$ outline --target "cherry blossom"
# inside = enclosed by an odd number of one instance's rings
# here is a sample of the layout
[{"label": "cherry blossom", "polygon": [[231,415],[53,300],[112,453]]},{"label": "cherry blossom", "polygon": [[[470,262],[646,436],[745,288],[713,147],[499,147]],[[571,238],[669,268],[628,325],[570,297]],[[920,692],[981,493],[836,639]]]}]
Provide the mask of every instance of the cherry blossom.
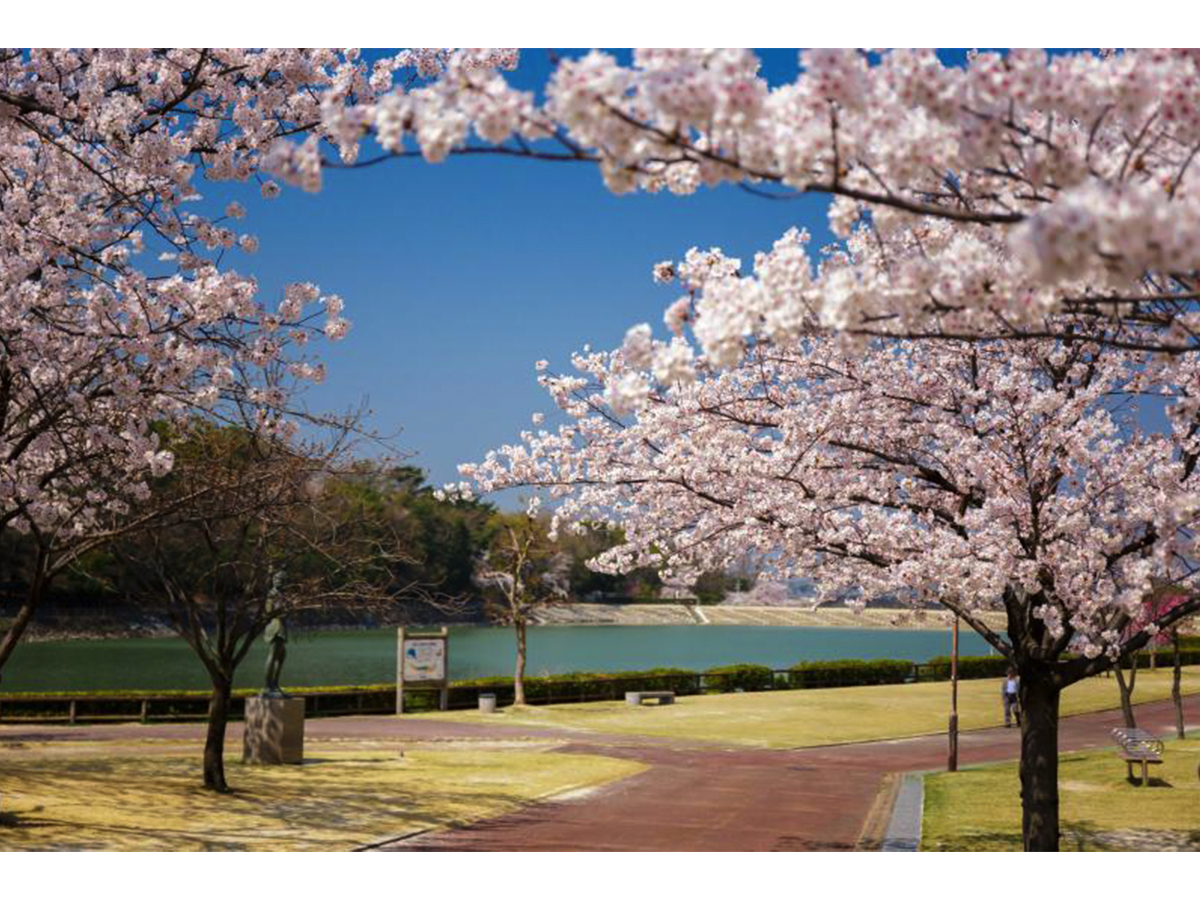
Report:
[{"label": "cherry blossom", "polygon": [[[0,644],[0,667],[12,651],[46,582],[74,557],[132,520],[130,513],[148,494],[147,480],[168,473],[173,457],[161,446],[160,429],[196,416],[241,424],[289,440],[306,414],[296,397],[305,384],[323,381],[325,369],[312,355],[315,338],[342,339],[350,328],[340,299],[298,279],[280,298],[262,296],[255,278],[239,270],[259,248],[259,239],[242,228],[252,217],[253,184],[264,200],[280,196],[280,183],[317,191],[327,165],[356,165],[361,142],[373,129],[381,100],[404,105],[410,94],[434,96],[439,76],[486,86],[491,71],[516,65],[512,51],[462,50],[406,52],[368,63],[357,50],[100,49],[44,50],[0,50],[0,441],[0,526],[29,532],[42,549],[30,596]],[[203,197],[202,182],[248,183],[250,193],[219,208]],[[500,139],[507,119],[468,103],[473,115],[491,121],[487,134]],[[430,113],[416,132],[430,134],[441,128]]]},{"label": "cherry blossom", "polygon": [[[780,318],[776,335],[742,343],[725,359],[711,349],[691,367],[691,380],[653,379],[633,362],[650,354],[655,363],[685,344],[678,337],[643,347],[644,330],[615,351],[575,354],[575,374],[542,374],[541,381],[567,420],[459,468],[465,481],[446,489],[458,496],[536,486],[555,500],[553,528],[620,527],[627,540],[590,563],[601,572],[621,572],[652,565],[672,584],[754,558],[773,582],[810,577],[821,599],[859,607],[872,597],[891,596],[914,606],[939,605],[961,617],[1021,670],[1028,753],[1023,759],[1028,842],[1033,848],[1057,844],[1057,795],[1053,757],[1059,692],[1077,680],[1098,672],[1200,606],[1195,596],[1166,610],[1148,604],[1156,583],[1190,579],[1196,548],[1200,359],[1189,354],[1170,368],[1154,365],[1154,354],[1112,341],[1117,324],[1072,319],[1073,338],[972,341],[869,338],[828,331],[816,310],[805,319]],[[743,287],[748,278],[726,273],[704,279],[704,297],[739,294],[742,311],[757,303],[758,321],[774,322],[774,308]],[[1171,413],[1168,433],[1145,432],[1139,425],[1135,397],[1165,394]],[[800,243],[793,235],[775,260],[756,260],[757,280],[770,281],[775,264],[794,258]],[[989,628],[983,612],[1005,613],[1005,633]]]},{"label": "cherry blossom", "polygon": [[[1173,354],[1196,349],[1200,277],[1200,197],[1193,160],[1200,149],[1200,55],[1190,50],[1132,50],[1115,53],[972,52],[964,65],[945,64],[932,50],[802,50],[796,80],[772,86],[762,77],[756,56],[748,50],[637,50],[628,65],[601,51],[561,59],[547,83],[542,105],[509,85],[500,71],[471,57],[435,56],[424,68],[442,73],[436,84],[378,104],[373,126],[384,150],[407,156],[406,133],[430,162],[458,153],[485,152],[596,163],[609,190],[687,193],[729,182],[775,196],[814,193],[830,195],[829,226],[849,244],[842,256],[805,275],[799,255],[761,299],[745,295],[749,285],[725,298],[734,308],[709,320],[706,344],[728,359],[762,302],[777,306],[784,319],[805,303],[827,327],[866,333],[1036,336],[1064,320],[1044,315],[1075,310],[1118,316],[1145,326],[1140,341]],[[657,281],[678,277],[690,291],[704,278],[698,269],[717,260],[737,268],[740,263],[697,251],[677,269],[667,260],[654,268]]]}]

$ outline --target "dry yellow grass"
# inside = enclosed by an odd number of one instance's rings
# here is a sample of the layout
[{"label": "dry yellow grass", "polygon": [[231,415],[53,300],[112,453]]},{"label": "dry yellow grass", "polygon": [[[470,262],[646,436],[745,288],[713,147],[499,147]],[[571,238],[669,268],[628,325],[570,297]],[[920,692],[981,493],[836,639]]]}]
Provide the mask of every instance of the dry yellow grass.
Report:
[{"label": "dry yellow grass", "polygon": [[[950,684],[931,683],[680,697],[672,706],[632,708],[621,701],[505,709],[497,716],[471,711],[422,714],[464,721],[559,727],[589,731],[717,741],[758,747],[793,748],[851,741],[880,740],[945,731],[947,723]],[[960,729],[976,729],[1003,724],[999,679],[961,681],[959,697]],[[1064,692],[1060,708],[1063,716],[1120,706],[1116,680],[1102,676],[1078,683]],[[1138,675],[1135,703],[1169,697],[1170,672],[1160,669],[1156,672],[1144,671]],[[1200,667],[1188,667],[1184,673],[1184,693],[1200,693]]]},{"label": "dry yellow grass", "polygon": [[548,746],[408,750],[402,759],[395,751],[320,750],[302,766],[226,766],[235,793],[223,796],[202,790],[198,754],[114,756],[38,754],[33,746],[17,752],[0,752],[0,850],[345,850],[386,837],[503,814],[536,799],[621,778],[642,770],[642,765],[624,760],[545,752]]}]

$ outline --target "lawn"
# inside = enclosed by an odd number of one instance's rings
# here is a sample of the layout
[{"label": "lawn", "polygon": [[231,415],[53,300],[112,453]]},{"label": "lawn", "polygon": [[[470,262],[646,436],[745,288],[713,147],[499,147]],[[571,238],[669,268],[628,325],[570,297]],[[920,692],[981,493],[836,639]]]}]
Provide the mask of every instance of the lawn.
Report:
[{"label": "lawn", "polygon": [[[554,727],[621,734],[633,734],[716,741],[766,748],[794,748],[852,741],[877,740],[941,732],[947,728],[950,683],[930,683],[679,697],[673,706],[632,708],[622,701],[528,707],[520,711],[507,708],[493,715],[472,711],[421,714],[464,721]],[[960,729],[984,728],[1003,724],[999,679],[961,681],[959,697]],[[1060,708],[1064,716],[1120,706],[1116,679],[1101,676],[1076,684],[1064,692]],[[1134,701],[1142,702],[1170,697],[1170,671],[1140,671]],[[1200,666],[1184,670],[1184,693],[1200,693]]]},{"label": "lawn", "polygon": [[[1117,758],[1115,749],[1061,755],[1059,763],[1060,827],[1063,833],[1062,850],[1136,850],[1177,849],[1200,850],[1200,779],[1196,778],[1200,758],[1200,738],[1166,742],[1163,765],[1152,768],[1156,775],[1147,788],[1127,781],[1125,765]],[[1021,846],[1021,817],[1016,762],[926,776],[922,849],[964,851],[1020,850]]]},{"label": "lawn", "polygon": [[124,747],[125,756],[88,753],[64,756],[41,752],[49,748],[27,745],[20,751],[0,751],[0,850],[344,850],[391,836],[503,814],[539,798],[632,775],[644,769],[639,763],[600,757],[546,752],[551,747],[526,744],[463,749],[408,748],[402,758],[396,751],[310,750],[315,755],[302,766],[243,766],[239,761],[226,765],[234,794],[222,796],[202,790],[198,750],[179,755],[135,754],[135,748]]}]

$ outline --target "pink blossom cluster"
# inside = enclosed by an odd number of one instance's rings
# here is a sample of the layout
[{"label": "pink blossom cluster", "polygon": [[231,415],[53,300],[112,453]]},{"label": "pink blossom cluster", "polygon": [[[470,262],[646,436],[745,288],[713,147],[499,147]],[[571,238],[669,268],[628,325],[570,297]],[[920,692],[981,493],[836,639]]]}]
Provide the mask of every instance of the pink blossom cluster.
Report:
[{"label": "pink blossom cluster", "polygon": [[[248,210],[240,201],[206,214],[199,181],[259,181],[262,198],[279,196],[278,180],[309,190],[320,189],[323,166],[355,163],[361,140],[375,128],[384,98],[405,102],[406,87],[396,84],[408,66],[421,68],[414,93],[433,90],[432,74],[486,87],[495,68],[512,68],[517,58],[511,51],[446,51],[433,74],[428,57],[403,53],[369,64],[356,50],[134,49],[0,51],[0,428],[0,526],[89,533],[146,493],[145,478],[165,474],[172,461],[161,447],[153,423],[200,414],[249,422],[283,437],[295,433],[291,401],[302,383],[322,380],[325,368],[306,354],[312,337],[340,340],[348,331],[342,301],[310,284],[291,284],[277,304],[261,297],[256,281],[230,267],[239,252],[253,254],[260,242],[240,229]],[[434,116],[419,113],[414,129],[427,137],[445,126]],[[489,114],[481,102],[466,107],[481,120]]]},{"label": "pink blossom cluster", "polygon": [[[628,66],[602,51],[562,60],[547,83],[543,106],[507,87],[495,69],[461,70],[405,100],[403,120],[432,161],[464,148],[471,132],[495,144],[512,135],[553,138],[559,157],[595,160],[609,189],[686,192],[727,182],[830,194],[830,225],[853,249],[812,274],[812,289],[800,270],[787,274],[784,297],[727,297],[734,308],[703,327],[722,361],[731,358],[758,303],[779,304],[785,320],[802,301],[830,328],[917,335],[932,327],[975,334],[1039,333],[1039,316],[1088,304],[1160,326],[1148,339],[1173,350],[1192,347],[1193,321],[1170,331],[1179,310],[1161,310],[1161,297],[1195,299],[1200,293],[1200,197],[1193,162],[1200,144],[1200,56],[1194,51],[1149,50],[1053,55],[1035,50],[971,53],[965,65],[946,65],[931,50],[824,50],[803,51],[794,82],[772,86],[760,75],[757,57],[747,50],[638,50]],[[689,290],[697,288],[682,271],[660,263],[656,278],[678,276]],[[968,280],[959,276],[963,260],[979,257]],[[521,142],[507,152],[551,155]]]},{"label": "pink blossom cluster", "polygon": [[722,605],[739,606],[794,606],[801,605],[801,601],[792,598],[787,584],[782,582],[759,580],[749,590],[730,592],[722,602]]},{"label": "pink blossom cluster", "polygon": [[636,328],[619,351],[576,354],[577,375],[541,375],[543,384],[567,416],[567,425],[521,434],[521,440],[460,468],[464,481],[447,489],[460,495],[539,486],[555,501],[555,527],[599,522],[623,528],[627,541],[592,562],[602,572],[657,565],[666,580],[683,581],[751,556],[768,564],[771,580],[812,577],[822,600],[896,595],[919,605],[933,598],[958,611],[988,637],[980,612],[1008,608],[1026,617],[1010,626],[1010,640],[1035,640],[1049,658],[1070,646],[1089,658],[1117,654],[1129,622],[1147,623],[1145,601],[1152,588],[1196,556],[1196,463],[1200,458],[1195,415],[1179,417],[1168,435],[1141,431],[1130,397],[1150,390],[1166,392],[1175,404],[1195,404],[1200,366],[1189,356],[1164,383],[1145,352],[1106,345],[1101,327],[1081,325],[1076,340],[962,342],[878,339],[857,345],[810,322],[808,334],[750,346],[735,365],[699,368],[687,383],[629,382],[640,364],[671,347]]}]

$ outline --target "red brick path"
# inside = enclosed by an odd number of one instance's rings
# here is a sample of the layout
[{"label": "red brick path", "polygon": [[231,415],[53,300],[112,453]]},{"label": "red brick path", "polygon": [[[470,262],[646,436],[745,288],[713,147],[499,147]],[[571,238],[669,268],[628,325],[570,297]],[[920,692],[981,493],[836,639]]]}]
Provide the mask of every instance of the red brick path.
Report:
[{"label": "red brick path", "polygon": [[[946,737],[937,736],[789,751],[765,751],[728,748],[676,749],[633,741],[579,740],[557,752],[595,753],[638,760],[651,766],[647,771],[574,799],[538,803],[518,812],[451,831],[435,832],[380,848],[391,850],[664,850],[687,851],[754,850],[854,850],[887,773],[942,768],[946,762]],[[1120,710],[1064,718],[1060,724],[1060,749],[1064,752],[1109,745],[1109,730],[1121,724]],[[1014,760],[1019,752],[1019,730],[998,728],[960,735],[960,764]],[[1138,706],[1138,725],[1157,732],[1173,730],[1174,712],[1169,700]],[[1185,699],[1185,713],[1190,726],[1200,717],[1200,695]]]},{"label": "red brick path", "polygon": [[[390,850],[849,850],[855,847],[888,773],[945,767],[946,735],[797,750],[762,750],[644,737],[590,734],[554,729],[446,722],[435,718],[349,717],[307,721],[306,734],[311,740],[396,741],[544,738],[569,741],[554,752],[596,754],[640,760],[649,770],[575,797],[542,802],[508,815],[455,830],[432,833],[381,847]],[[203,724],[65,726],[0,725],[0,742],[143,740],[203,740]],[[1109,731],[1122,723],[1119,710],[1062,718],[1059,745],[1063,752],[1110,745]],[[1019,751],[1019,730],[998,728],[961,734],[960,761],[963,765],[1015,759]],[[1169,700],[1138,705],[1138,724],[1153,731],[1173,731],[1174,714]],[[1191,729],[1200,721],[1200,694],[1185,699],[1185,714]],[[240,742],[240,725],[231,725],[230,740]]]}]

